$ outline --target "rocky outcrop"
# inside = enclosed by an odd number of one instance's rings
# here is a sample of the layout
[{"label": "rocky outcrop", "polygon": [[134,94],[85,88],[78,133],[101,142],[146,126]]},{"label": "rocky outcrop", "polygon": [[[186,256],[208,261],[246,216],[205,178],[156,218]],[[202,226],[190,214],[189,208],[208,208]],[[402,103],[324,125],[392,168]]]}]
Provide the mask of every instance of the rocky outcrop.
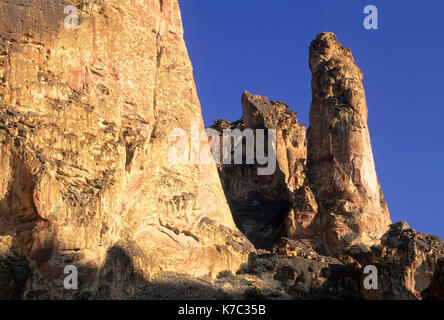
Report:
[{"label": "rocky outcrop", "polygon": [[317,199],[320,213],[324,243],[333,254],[338,254],[340,249],[357,243],[377,241],[386,231],[390,222],[389,213],[377,180],[367,121],[367,107],[362,82],[363,74],[356,65],[350,50],[343,47],[332,33],[322,33],[311,43],[309,63],[312,74],[312,100],[310,112],[310,125],[307,136],[308,146],[307,166],[309,173],[309,179]]},{"label": "rocky outcrop", "polygon": [[[225,273],[220,274],[217,279],[199,278],[199,279],[170,274],[162,275],[142,291],[140,298],[159,299],[168,299],[182,297],[213,299],[301,299],[318,300],[323,299],[356,300],[362,299],[375,300],[405,300],[442,299],[442,280],[439,276],[442,272],[444,244],[439,238],[417,232],[401,222],[390,226],[381,243],[372,247],[364,244],[354,245],[338,259],[325,254],[314,248],[308,240],[292,240],[284,237],[269,250],[260,250],[250,255],[249,261],[237,274]],[[366,276],[365,267],[370,265],[376,268],[375,289],[367,288],[364,284]]]},{"label": "rocky outcrop", "polygon": [[[242,99],[243,118],[233,123],[218,119],[213,127],[222,133],[224,129],[276,129],[277,170],[267,180],[256,175],[258,165],[218,165],[219,173],[236,222],[241,230],[260,248],[268,248],[250,256],[248,266],[237,275],[224,281],[248,291],[242,284],[243,278],[255,279],[256,291],[279,299],[287,297],[309,299],[442,299],[443,285],[442,267],[444,244],[438,237],[416,232],[405,223],[391,224],[388,210],[377,180],[367,124],[367,110],[361,72],[355,64],[350,50],[342,47],[332,33],[321,33],[310,46],[310,66],[313,73],[312,87],[313,93],[308,134],[308,153],[305,146],[304,127],[298,124],[295,114],[283,103],[244,92]],[[377,289],[366,289],[364,283],[366,266],[374,266],[377,271]]]},{"label": "rocky outcrop", "polygon": [[[231,123],[225,120],[217,120],[212,128],[223,134],[225,130],[236,131],[244,134],[251,129],[256,143],[255,148],[259,147],[257,134],[259,130],[265,130],[265,136],[269,135],[270,130],[275,130],[276,146],[272,149],[276,158],[276,166],[274,171],[262,176],[258,169],[263,166],[255,156],[254,163],[249,164],[245,161],[241,164],[228,164],[221,160],[218,166],[222,184],[233,214],[234,219],[241,231],[254,243],[257,248],[270,248],[282,236],[286,234],[284,221],[292,210],[293,194],[305,185],[305,161],[306,155],[305,126],[298,123],[295,112],[290,110],[285,103],[278,101],[270,101],[264,96],[253,95],[245,90],[242,96],[242,103],[243,117],[238,121]],[[230,143],[228,149],[231,154],[230,159],[234,159],[235,146],[228,140],[224,140]],[[243,153],[247,152],[247,139],[242,139]],[[264,151],[268,150],[268,145],[264,145]],[[221,143],[222,151],[225,144]]]},{"label": "rocky outcrop", "polygon": [[439,268],[438,269],[433,276],[430,286],[420,294],[424,300],[444,300],[444,257],[441,257],[438,261]]},{"label": "rocky outcrop", "polygon": [[[184,41],[178,0],[135,1],[65,1],[49,0],[0,2],[0,194],[0,235],[2,255],[8,261],[0,265],[21,282],[28,276],[28,288],[38,287],[41,279],[48,287],[52,296],[70,295],[63,287],[64,267],[72,263],[79,268],[82,290],[90,295],[112,290],[122,298],[126,295],[114,281],[136,273],[146,280],[160,270],[182,272],[193,275],[214,274],[224,270],[236,270],[247,258],[251,246],[234,225],[214,164],[173,164],[167,160],[172,143],[168,139],[169,132],[176,127],[189,131],[192,122],[203,123],[190,63]],[[78,29],[66,29],[64,7],[69,4],[74,5],[79,13]],[[33,271],[12,270],[10,257],[16,257],[29,262]],[[114,268],[106,269],[108,261],[114,261]],[[115,249],[126,254],[114,255]]]},{"label": "rocky outcrop", "polygon": [[344,260],[346,256],[351,257],[350,261],[359,262],[358,266],[373,265],[377,267],[378,273],[378,286],[377,290],[363,290],[363,297],[367,299],[392,299],[413,300],[426,298],[430,299],[440,291],[438,281],[441,270],[442,260],[444,253],[444,243],[439,237],[417,232],[409,227],[405,221],[390,225],[389,229],[383,236],[380,244],[369,246],[362,244],[352,246],[342,258]]},{"label": "rocky outcrop", "polygon": [[310,112],[310,128],[305,142],[305,127],[298,124],[295,114],[282,102],[270,101],[265,97],[244,93],[242,99],[243,119],[231,124],[225,121],[217,121],[214,127],[222,132],[224,128],[234,130],[261,129],[276,130],[277,171],[267,178],[256,177],[257,167],[245,164],[232,166],[220,165],[219,170],[226,194],[239,227],[257,245],[262,248],[272,245],[284,225],[283,234],[292,239],[309,239],[313,244],[324,246],[332,255],[339,256],[343,249],[357,243],[376,244],[391,223],[387,206],[377,180],[367,121],[367,109],[362,81],[362,73],[355,63],[350,50],[342,47],[332,33],[322,33],[310,45],[310,66],[313,76],[312,83],[313,99]]}]

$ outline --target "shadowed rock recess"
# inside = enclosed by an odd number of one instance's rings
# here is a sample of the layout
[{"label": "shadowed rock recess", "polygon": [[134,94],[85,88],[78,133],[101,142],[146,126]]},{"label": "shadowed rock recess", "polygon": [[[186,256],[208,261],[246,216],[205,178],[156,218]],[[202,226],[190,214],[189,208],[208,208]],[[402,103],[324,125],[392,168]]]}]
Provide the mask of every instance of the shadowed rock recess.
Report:
[{"label": "shadowed rock recess", "polygon": [[[262,176],[257,175],[257,165],[174,164],[167,159],[173,142],[168,139],[171,129],[181,128],[189,132],[192,121],[204,125],[184,39],[178,0],[76,1],[37,0],[0,0],[0,299],[326,299],[443,299],[444,257],[443,242],[437,237],[416,232],[405,223],[392,224],[376,176],[367,124],[367,112],[361,72],[355,64],[350,50],[343,48],[332,33],[321,33],[310,46],[313,97],[308,134],[285,103],[244,92],[242,99],[243,118],[236,122],[216,121],[214,129],[275,129],[277,165],[274,175]],[[64,267],[75,264],[79,272],[79,289],[64,290]],[[371,264],[378,268],[378,289],[368,290],[363,287],[363,268]],[[67,4],[77,6],[79,13],[79,29],[64,29],[65,9]]]}]

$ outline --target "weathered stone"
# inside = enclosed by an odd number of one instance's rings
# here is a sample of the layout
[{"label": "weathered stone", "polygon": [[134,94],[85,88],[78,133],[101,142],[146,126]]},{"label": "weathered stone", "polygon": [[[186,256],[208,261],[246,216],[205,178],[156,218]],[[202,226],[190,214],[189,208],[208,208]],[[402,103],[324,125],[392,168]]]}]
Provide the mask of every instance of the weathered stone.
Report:
[{"label": "weathered stone", "polygon": [[312,100],[310,112],[310,125],[307,136],[308,142],[308,155],[307,164],[309,172],[309,179],[318,202],[322,221],[323,240],[329,250],[334,254],[338,254],[341,249],[355,243],[377,241],[386,231],[390,222],[389,213],[377,180],[367,121],[367,106],[362,82],[363,74],[356,65],[350,50],[343,47],[332,33],[322,33],[311,43],[309,63],[312,74]]},{"label": "weathered stone", "polygon": [[[64,265],[73,264],[80,268],[82,291],[94,293],[100,284],[109,280],[118,295],[119,286],[112,283],[115,279],[106,280],[102,271],[116,246],[127,254],[134,270],[125,271],[129,263],[116,263],[124,278],[134,271],[146,279],[160,270],[182,272],[193,275],[216,274],[224,270],[236,270],[246,259],[251,247],[234,225],[214,164],[202,165],[174,165],[168,161],[168,152],[172,144],[168,139],[169,132],[176,127],[190,131],[191,122],[203,123],[190,63],[185,46],[178,0],[135,1],[69,1],[45,0],[31,1],[14,0],[0,3],[0,196],[0,237],[13,237],[19,249],[53,291],[52,295],[63,295]],[[78,29],[64,29],[64,6],[74,4],[80,13]],[[121,298],[128,293],[120,292]]]},{"label": "weathered stone", "polygon": [[378,270],[378,288],[375,290],[366,290],[362,288],[363,297],[367,299],[404,299],[413,300],[425,298],[430,299],[438,294],[442,287],[439,286],[439,277],[441,270],[442,261],[441,260],[444,254],[444,243],[437,237],[417,232],[409,227],[406,222],[400,222],[389,226],[390,228],[381,239],[381,243],[370,247],[362,244],[353,246],[341,257],[341,261],[347,255],[360,262],[363,266],[370,265],[376,266]]},{"label": "weathered stone", "polygon": [[[243,118],[237,122],[217,121],[214,128],[221,132],[225,129],[276,130],[276,171],[269,176],[258,175],[259,164],[219,165],[222,189],[215,164],[176,164],[169,161],[171,146],[168,135],[174,127],[189,131],[193,122],[204,128],[185,43],[177,0],[71,1],[79,10],[79,29],[63,28],[65,0],[11,0],[0,5],[0,299],[120,299],[124,298],[153,299],[326,299],[443,299],[444,243],[437,237],[416,232],[405,223],[390,224],[388,210],[377,182],[367,125],[367,111],[361,73],[348,49],[343,48],[332,33],[321,33],[310,47],[313,96],[308,137],[308,155],[304,128],[286,104],[244,92],[242,99]],[[66,265],[77,265],[80,278],[80,289],[71,291],[63,289]],[[378,288],[371,291],[362,287],[366,265],[375,265],[378,271]],[[237,230],[227,204],[227,197],[237,224],[260,250],[255,251],[242,233]]]},{"label": "weathered stone", "polygon": [[444,300],[444,256],[438,260],[439,268],[434,274],[429,287],[421,293],[422,298],[425,300]]},{"label": "weathered stone", "polygon": [[309,186],[307,184],[294,191],[292,199],[292,209],[287,217],[285,221],[286,225],[286,237],[293,239],[308,239],[315,243],[322,243],[320,236],[321,229],[318,211],[319,211],[318,205],[315,196]]},{"label": "weathered stone", "polygon": [[[216,129],[222,134],[224,129],[237,130],[243,133],[252,129],[257,143],[257,130],[276,130],[276,145],[275,149],[276,159],[276,170],[271,175],[259,175],[258,170],[261,166],[255,157],[254,164],[243,163],[239,164],[224,165],[222,160],[218,167],[223,186],[235,220],[238,226],[257,248],[269,248],[282,236],[287,234],[284,221],[291,211],[295,190],[304,189],[305,179],[305,161],[306,155],[305,126],[298,123],[295,113],[285,103],[278,101],[269,101],[265,96],[253,95],[246,91],[242,94],[242,104],[243,116],[241,120],[231,123],[225,120],[218,120],[212,128]],[[246,143],[245,138],[242,143],[244,152],[246,152]],[[266,153],[268,146],[266,141],[264,148]],[[231,147],[230,152],[234,153],[235,147]]]}]

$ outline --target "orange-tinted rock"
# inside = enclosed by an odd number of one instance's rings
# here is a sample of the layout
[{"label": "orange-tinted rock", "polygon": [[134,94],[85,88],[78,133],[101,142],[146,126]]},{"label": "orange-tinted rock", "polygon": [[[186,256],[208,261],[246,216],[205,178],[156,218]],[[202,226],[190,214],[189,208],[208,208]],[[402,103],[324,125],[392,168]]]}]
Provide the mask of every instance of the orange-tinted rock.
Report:
[{"label": "orange-tinted rock", "polygon": [[[174,165],[168,161],[168,152],[172,144],[167,140],[171,129],[181,128],[189,132],[192,120],[202,124],[201,112],[193,78],[191,65],[183,38],[182,24],[177,0],[136,1],[71,1],[79,10],[79,29],[64,29],[64,3],[50,0],[26,1],[15,0],[0,3],[0,196],[0,237],[13,236],[16,244],[14,250],[21,251],[56,294],[63,294],[64,265],[75,264],[80,268],[83,289],[93,292],[97,287],[112,248],[120,247],[130,258],[133,270],[147,279],[159,270],[183,272],[195,275],[214,274],[224,270],[236,270],[246,259],[251,246],[235,227],[214,165]],[[130,268],[128,263],[116,263],[116,268]]]},{"label": "orange-tinted rock", "polygon": [[[226,137],[237,130],[241,134],[252,135],[254,139],[242,138],[242,164],[234,164],[235,150],[234,139],[228,138],[221,140],[221,162],[218,166],[223,187],[235,221],[240,230],[250,239],[257,248],[270,248],[274,241],[278,240],[283,235],[282,221],[287,214],[291,205],[291,191],[288,182],[291,178],[288,174],[288,162],[282,163],[282,155],[286,156],[285,150],[286,146],[282,139],[282,134],[276,133],[278,150],[273,152],[277,161],[273,161],[274,172],[266,175],[260,175],[258,169],[263,166],[258,164],[255,149],[255,142],[257,138],[257,130],[263,130],[266,142],[269,134],[265,130],[274,128],[270,121],[271,115],[282,115],[290,118],[294,117],[288,109],[281,103],[270,101],[265,97],[252,95],[247,92],[243,92],[242,99],[243,118],[238,121],[231,123],[225,120],[217,120],[212,128],[217,130],[221,135],[226,131]],[[247,164],[246,152],[252,153],[253,163]],[[267,150],[267,142],[261,145]],[[224,163],[231,157],[230,163]],[[230,140],[230,146],[225,145]]]},{"label": "orange-tinted rock", "polygon": [[[245,90],[241,98],[243,115],[241,120],[231,123],[225,120],[218,120],[213,127],[222,133],[224,129],[245,131],[252,128],[257,141],[257,130],[275,130],[276,136],[276,169],[272,174],[262,176],[258,174],[259,165],[255,157],[255,164],[247,164],[244,159],[243,164],[218,165],[225,192],[237,224],[247,237],[259,248],[270,248],[282,236],[298,239],[308,239],[319,244],[319,221],[317,203],[306,179],[306,169],[305,165],[306,157],[305,125],[299,124],[294,111],[290,110],[288,105],[279,101],[270,101],[266,96],[254,95]],[[242,146],[245,150],[245,139]],[[235,148],[230,148],[232,154]],[[257,143],[256,148],[261,147]]]},{"label": "orange-tinted rock", "polygon": [[[284,103],[245,93],[242,98],[243,118],[237,122],[217,121],[215,129],[257,129],[276,130],[276,172],[265,176],[258,174],[259,164],[219,166],[226,197],[223,193],[215,164],[175,164],[169,161],[170,142],[167,136],[173,128],[189,131],[193,122],[203,128],[200,109],[185,44],[177,0],[71,1],[79,9],[79,29],[63,28],[65,3],[49,0],[0,2],[0,299],[16,298],[35,299],[53,298],[98,299],[135,297],[140,291],[150,297],[178,298],[178,289],[193,291],[190,297],[257,297],[319,299],[443,299],[443,242],[436,237],[416,232],[403,222],[391,226],[387,208],[377,182],[367,125],[367,109],[360,70],[356,66],[349,50],[342,47],[331,33],[323,33],[313,42],[310,51],[310,64],[313,74],[313,98],[308,139],[308,167],[304,127]],[[379,288],[370,292],[363,289],[363,267],[371,264],[378,268]],[[77,265],[80,277],[80,290],[68,291],[63,288],[66,265]],[[260,247],[274,248],[249,255],[248,263],[239,268],[253,248],[234,225],[225,197],[229,200],[237,225]],[[177,285],[178,273],[198,286]],[[161,287],[149,283],[152,277],[166,281]],[[328,255],[319,244],[327,245]]]},{"label": "orange-tinted rock", "polygon": [[[340,259],[351,257],[357,261],[363,266],[372,265],[376,267],[378,272],[377,277],[378,281],[376,289],[367,289],[361,286],[361,293],[365,299],[386,299],[391,300],[396,299],[409,300],[436,299],[442,291],[440,279],[442,265],[444,254],[444,244],[439,237],[418,232],[410,228],[406,222],[399,222],[390,226],[388,230],[383,236],[379,244],[371,246],[360,244],[351,246]],[[364,273],[362,278],[366,277]]]},{"label": "orange-tinted rock", "polygon": [[310,127],[307,134],[308,144],[308,161],[309,179],[317,199],[322,217],[322,231],[325,244],[332,253],[338,253],[340,249],[354,243],[376,241],[384,234],[390,223],[389,213],[378,184],[367,122],[367,106],[362,82],[363,74],[356,65],[350,50],[343,47],[332,33],[322,33],[311,43],[309,63],[312,74],[312,100],[310,112]]}]

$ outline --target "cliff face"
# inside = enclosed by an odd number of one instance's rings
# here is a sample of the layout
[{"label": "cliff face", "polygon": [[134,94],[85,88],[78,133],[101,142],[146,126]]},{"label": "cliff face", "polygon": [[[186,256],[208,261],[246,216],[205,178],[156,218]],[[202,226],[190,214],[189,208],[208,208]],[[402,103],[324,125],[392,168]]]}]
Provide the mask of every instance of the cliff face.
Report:
[{"label": "cliff face", "polygon": [[[64,29],[65,2],[53,0],[25,1],[0,1],[0,233],[2,253],[7,265],[16,265],[12,259],[21,260],[26,270],[10,270],[11,278],[24,280],[31,271],[26,267],[26,260],[56,295],[67,293],[63,288],[64,266],[71,263],[77,266],[83,280],[82,289],[93,294],[100,288],[108,296],[118,289],[117,277],[123,283],[135,273],[146,279],[160,270],[182,272],[194,275],[215,274],[223,270],[236,270],[246,258],[251,245],[235,227],[214,165],[172,165],[167,158],[172,143],[167,140],[171,129],[181,128],[189,132],[192,121],[203,124],[190,63],[184,41],[178,0],[136,1],[71,1],[79,10],[79,29]],[[29,292],[39,280],[28,278]],[[114,268],[106,269],[111,260]]]},{"label": "cliff face", "polygon": [[[280,222],[285,221],[285,232],[288,237],[294,239],[306,239],[323,246],[333,255],[339,256],[342,249],[357,243],[376,244],[391,224],[388,210],[377,179],[367,123],[367,108],[362,80],[362,73],[355,63],[350,50],[343,47],[332,33],[322,33],[311,43],[309,63],[312,74],[312,92],[313,98],[310,111],[310,125],[305,142],[305,126],[299,126],[295,114],[288,110],[283,103],[270,102],[264,97],[244,93],[242,100],[243,118],[234,127],[256,129],[260,128],[275,129],[277,133],[277,156],[278,170],[268,178],[273,182],[270,189],[278,195],[273,198],[268,196],[258,197],[254,195],[256,191],[263,195],[271,193],[266,190],[270,184],[265,181],[259,181],[250,171],[257,169],[246,165],[233,169],[224,166],[220,167],[221,176],[235,216],[246,216],[243,212],[256,216],[265,216],[260,212],[253,213],[250,209],[253,198],[267,199],[269,204],[260,206],[262,210],[269,211],[266,207],[275,207],[281,204],[278,211],[265,213],[268,218],[265,222],[273,221],[273,234],[279,235]],[[256,227],[246,232],[246,235],[265,235],[262,229]],[[269,246],[273,240],[267,239]],[[241,226],[241,230],[245,231],[246,227]],[[244,200],[244,205],[238,206]]]},{"label": "cliff face", "polygon": [[[243,232],[256,243],[256,238],[261,237],[269,246],[283,234],[292,239],[308,239],[314,245],[323,247],[333,256],[341,256],[342,250],[358,243],[377,244],[391,223],[387,206],[377,180],[367,121],[367,110],[361,72],[355,63],[350,50],[343,47],[332,33],[321,33],[310,45],[310,66],[312,73],[312,87],[313,99],[310,111],[310,127],[305,141],[305,126],[299,125],[295,114],[282,102],[270,101],[265,97],[243,93],[242,100],[243,119],[232,124],[222,121],[216,122],[215,126],[221,133],[224,126],[241,130],[266,128],[276,130],[276,146],[277,170],[269,177],[261,179],[254,174],[258,167],[244,164],[240,166],[219,166],[220,173],[235,219]],[[256,205],[261,210],[252,210]],[[258,226],[257,221],[264,221]]]}]

